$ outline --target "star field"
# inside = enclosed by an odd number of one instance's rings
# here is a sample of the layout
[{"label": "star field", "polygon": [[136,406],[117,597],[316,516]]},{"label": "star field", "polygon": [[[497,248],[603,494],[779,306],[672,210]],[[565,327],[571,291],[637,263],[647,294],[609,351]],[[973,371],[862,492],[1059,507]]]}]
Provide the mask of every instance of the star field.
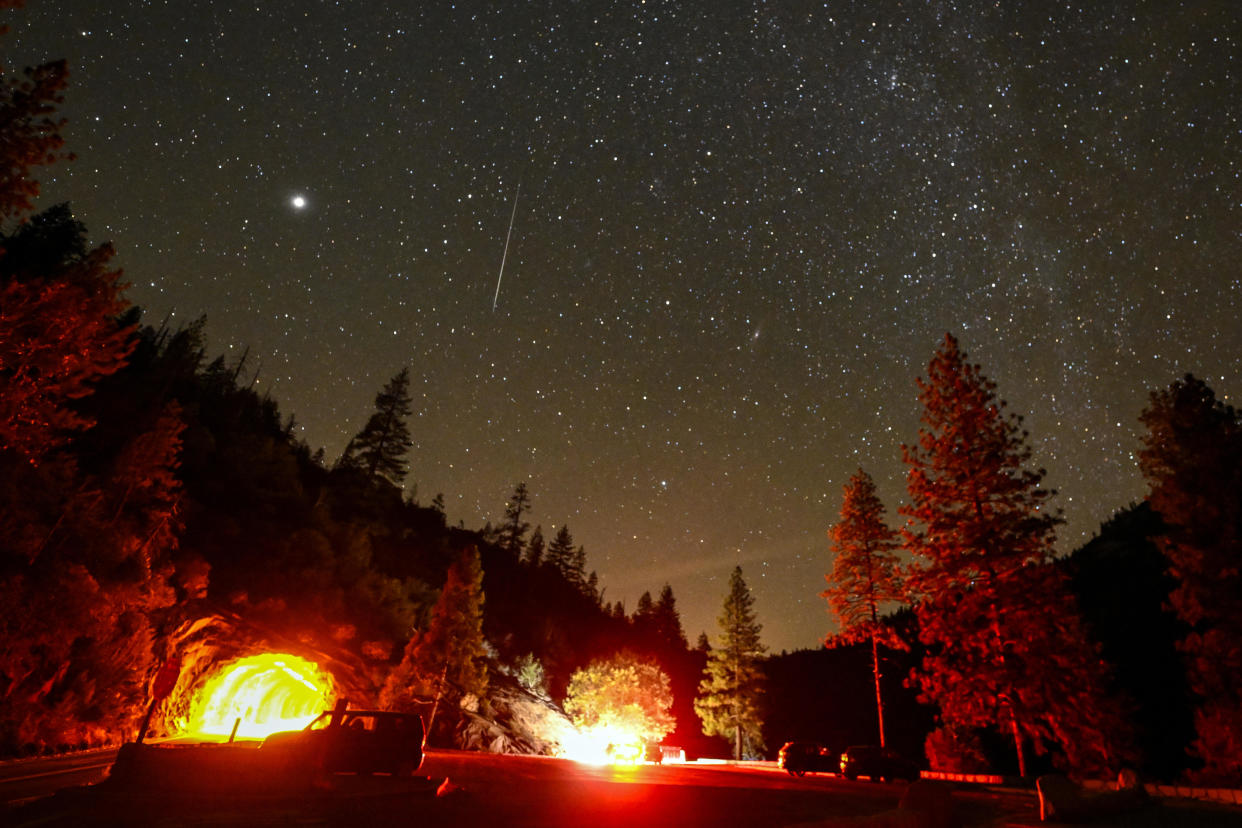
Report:
[{"label": "star field", "polygon": [[[831,565],[824,531],[838,518],[842,485],[860,464],[875,477],[893,523],[905,493],[899,446],[917,434],[916,381],[946,330],[954,333],[1025,421],[1066,520],[1059,546],[1067,553],[1145,490],[1135,462],[1145,396],[1190,370],[1235,404],[1242,381],[1242,120],[1242,10],[1228,0],[1159,3],[801,2],[725,5],[697,2],[418,3],[29,0],[4,42],[11,65],[70,58],[67,142],[79,160],[45,172],[42,205],[68,200],[96,240],[112,240],[148,322],[206,320],[211,352],[257,357],[260,383],[299,421],[302,438],[334,459],[364,422],[381,385],[408,364],[415,398],[409,491],[425,503],[442,491],[449,520],[474,528],[499,520],[514,484],[526,480],[544,535],[566,522],[613,601],[672,584],[689,638],[714,626],[732,566],[742,564],[770,648],[812,647],[831,629],[819,592]],[[514,223],[496,309],[493,301],[510,215]]]}]

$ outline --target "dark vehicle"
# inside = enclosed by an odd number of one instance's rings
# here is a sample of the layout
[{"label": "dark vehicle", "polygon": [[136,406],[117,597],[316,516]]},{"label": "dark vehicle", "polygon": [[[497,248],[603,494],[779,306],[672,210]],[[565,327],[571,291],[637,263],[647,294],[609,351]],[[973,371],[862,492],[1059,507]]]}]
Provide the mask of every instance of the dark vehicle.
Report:
[{"label": "dark vehicle", "polygon": [[838,756],[821,744],[813,742],[788,742],[780,750],[778,756],[778,766],[792,775],[801,777],[810,772],[836,773],[838,769]]},{"label": "dark vehicle", "polygon": [[840,771],[845,778],[852,780],[864,775],[875,781],[888,781],[898,779],[913,781],[919,778],[919,770],[916,764],[904,758],[890,749],[877,746],[850,746],[840,757]]},{"label": "dark vehicle", "polygon": [[302,730],[275,733],[267,737],[261,745],[262,751],[287,751],[287,764],[329,773],[350,772],[365,774],[378,772],[396,775],[411,775],[421,766],[425,739],[424,725],[419,714],[369,710],[349,710],[339,702],[334,710],[324,712]]}]

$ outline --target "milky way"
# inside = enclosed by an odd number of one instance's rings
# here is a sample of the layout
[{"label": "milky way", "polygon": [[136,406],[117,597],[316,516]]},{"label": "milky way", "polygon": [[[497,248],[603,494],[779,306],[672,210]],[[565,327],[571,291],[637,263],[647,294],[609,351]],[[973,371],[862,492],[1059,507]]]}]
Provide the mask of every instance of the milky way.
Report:
[{"label": "milky way", "polygon": [[[408,364],[415,398],[409,492],[425,503],[443,492],[450,521],[474,528],[499,520],[514,484],[526,481],[545,537],[566,522],[612,599],[633,607],[642,591],[672,584],[690,637],[713,632],[732,566],[742,564],[769,647],[814,646],[831,628],[819,591],[831,566],[825,533],[839,512],[842,485],[859,465],[875,476],[893,522],[904,495],[900,448],[919,426],[915,384],[945,331],[953,332],[1020,414],[1066,518],[1059,546],[1069,552],[1116,510],[1142,497],[1137,417],[1150,391],[1192,371],[1232,401],[1242,385],[1240,31],[1236,2],[616,2],[249,2],[30,0],[3,44],[12,65],[69,57],[68,143],[79,159],[45,174],[43,205],[68,199],[95,239],[112,240],[148,322],[184,324],[205,313],[211,353],[258,357],[259,381],[300,424],[301,438],[333,459],[365,421],[381,385]],[[518,180],[523,184],[496,312],[492,295]]]}]

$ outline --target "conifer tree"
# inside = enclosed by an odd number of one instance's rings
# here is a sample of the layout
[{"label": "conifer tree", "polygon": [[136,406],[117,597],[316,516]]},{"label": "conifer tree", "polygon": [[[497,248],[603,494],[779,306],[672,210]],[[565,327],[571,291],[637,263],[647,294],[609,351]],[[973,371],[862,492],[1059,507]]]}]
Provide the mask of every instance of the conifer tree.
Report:
[{"label": "conifer tree", "polygon": [[[81,463],[81,435],[93,425],[86,400],[102,380],[123,368],[133,347],[136,317],[127,317],[120,271],[111,268],[111,246],[89,247],[84,229],[64,204],[30,216],[39,187],[34,168],[68,158],[60,132],[65,122],[57,113],[68,75],[64,60],[0,77],[0,608],[0,751],[10,755],[22,744],[45,748],[90,741],[130,730],[143,703],[144,679],[153,666],[156,637],[151,615],[174,603],[169,556],[175,546],[180,488],[176,477],[182,425],[175,406],[146,412],[147,421],[122,437],[95,440],[89,463]],[[13,0],[0,0],[0,10],[21,5]]]},{"label": "conifer tree", "polygon": [[761,626],[755,618],[752,598],[739,565],[731,574],[729,592],[718,620],[720,632],[716,646],[710,650],[694,708],[702,723],[704,733],[733,739],[735,760],[763,749],[760,701],[763,677],[761,659],[766,649],[760,641]]},{"label": "conifer tree", "polygon": [[[68,81],[68,68],[65,59],[25,69],[19,76],[6,75],[0,79],[0,227],[32,210],[40,188],[32,168],[72,159],[73,155],[63,150],[64,142],[61,132],[67,122],[58,112]],[[22,0],[0,0],[0,9],[20,7]],[[0,72],[8,72],[10,67],[0,64]],[[0,25],[0,34],[4,34],[8,27]]]},{"label": "conifer tree", "polygon": [[676,601],[671,586],[666,583],[662,589],[654,608],[655,630],[657,637],[665,647],[681,652],[687,648],[687,640],[681,622],[680,614],[676,607]]},{"label": "conifer tree", "polygon": [[1168,603],[1190,630],[1180,646],[1185,655],[1189,684],[1199,700],[1195,713],[1196,740],[1191,750],[1204,762],[1205,778],[1230,785],[1242,779],[1242,423],[1236,410],[1218,400],[1209,385],[1189,374],[1165,390],[1154,392],[1140,419],[1147,429],[1138,465],[1149,483],[1148,501],[1164,521],[1166,531],[1155,542],[1168,560],[1176,581]]},{"label": "conifer tree", "polygon": [[530,538],[526,545],[526,550],[523,559],[527,566],[537,568],[542,562],[546,544],[541,530],[541,526],[536,526],[532,533]]},{"label": "conifer tree", "polygon": [[562,524],[548,546],[545,558],[545,564],[567,579],[571,570],[574,551],[573,537],[569,532],[567,524]]},{"label": "conifer tree", "polygon": [[839,522],[829,530],[831,549],[835,556],[832,572],[826,576],[829,587],[820,595],[827,600],[840,628],[839,633],[830,640],[829,644],[867,642],[871,646],[880,746],[886,745],[881,684],[879,645],[895,643],[889,629],[879,622],[879,609],[882,604],[898,601],[902,596],[896,569],[899,534],[886,524],[884,506],[877,493],[875,482],[860,468],[845,487]]},{"label": "conifer tree", "polygon": [[577,545],[570,556],[566,576],[567,580],[578,588],[580,592],[586,594],[586,553],[584,545]]},{"label": "conifer tree", "polygon": [[1124,744],[1124,724],[1105,696],[1106,672],[1094,648],[1087,640],[1063,571],[1052,564],[1055,526],[1062,521],[1048,506],[1053,492],[1042,487],[1043,470],[1030,470],[1031,451],[1019,417],[1006,412],[1006,404],[995,395],[996,384],[969,363],[954,337],[948,334],[929,365],[928,378],[917,381],[923,410],[917,445],[903,447],[910,503],[900,511],[910,519],[902,535],[914,558],[906,576],[927,651],[916,677],[925,698],[937,704],[945,726],[986,727],[1008,731],[1014,740],[1020,774],[1026,775],[1025,741],[1042,753],[1050,742],[1059,745],[1071,767],[1081,770],[1113,766]]},{"label": "conifer tree", "polygon": [[410,414],[412,401],[409,392],[409,368],[404,368],[390,380],[375,398],[375,409],[364,428],[350,442],[342,458],[342,466],[360,469],[370,477],[384,480],[399,488],[408,472],[406,457],[412,443],[406,419]]},{"label": "conifer tree", "polygon": [[111,246],[87,247],[84,227],[73,218],[66,205],[59,205],[21,225],[12,236],[0,236],[0,451],[11,451],[30,462],[37,462],[43,455],[91,425],[90,419],[73,407],[73,402],[90,394],[99,381],[123,368],[134,343],[134,326],[117,322],[128,304],[122,296],[121,271],[109,268],[113,253]]},{"label": "conifer tree", "polygon": [[405,648],[401,662],[384,684],[379,699],[385,709],[409,709],[420,703],[432,702],[427,728],[430,735],[438,709],[445,704],[456,704],[467,695],[481,696],[486,690],[488,682],[485,642],[482,629],[484,597],[482,587],[483,575],[477,548],[463,553],[449,568],[445,584],[426,630],[416,632]]},{"label": "conifer tree", "polygon": [[525,482],[519,482],[506,505],[504,522],[498,530],[498,544],[516,560],[520,560],[525,542],[526,533],[531,525],[522,519],[530,507],[530,499]]}]

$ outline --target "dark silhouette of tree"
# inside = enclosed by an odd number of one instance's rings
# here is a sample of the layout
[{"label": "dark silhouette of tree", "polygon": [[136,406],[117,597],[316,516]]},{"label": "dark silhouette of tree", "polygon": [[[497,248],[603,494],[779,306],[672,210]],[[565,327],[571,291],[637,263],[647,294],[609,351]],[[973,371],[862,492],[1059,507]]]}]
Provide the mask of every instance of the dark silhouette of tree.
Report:
[{"label": "dark silhouette of tree", "polygon": [[947,335],[928,367],[928,379],[918,381],[923,412],[917,445],[902,447],[908,470],[909,505],[900,509],[910,520],[902,535],[914,558],[906,579],[917,610],[920,639],[928,649],[916,676],[925,697],[939,706],[943,723],[951,728],[992,727],[1009,731],[1015,744],[1019,774],[1026,776],[1026,739],[1042,754],[1049,743],[1059,746],[1074,769],[1109,768],[1123,757],[1124,727],[1116,708],[1108,703],[1105,667],[1086,638],[1062,569],[1052,565],[1054,533],[1060,518],[1049,509],[1050,491],[1042,487],[1044,472],[1028,469],[1031,453],[1020,418],[1009,413],[978,365],[969,364],[954,337]]},{"label": "dark silhouette of tree", "polygon": [[1196,738],[1192,750],[1204,763],[1205,778],[1234,783],[1242,778],[1242,509],[1242,424],[1234,408],[1217,400],[1209,385],[1189,374],[1165,390],[1154,392],[1140,419],[1147,429],[1139,465],[1150,487],[1148,501],[1163,520],[1166,528],[1156,542],[1168,561],[1176,583],[1169,597],[1170,606],[1190,629],[1182,643],[1190,685],[1199,700],[1195,715]]},{"label": "dark silhouette of tree", "polygon": [[569,556],[567,572],[565,574],[567,580],[575,586],[585,595],[589,595],[586,582],[586,553],[584,545],[577,545]]},{"label": "dark silhouette of tree", "polygon": [[544,538],[542,534],[541,526],[536,526],[531,535],[529,540],[526,545],[526,549],[523,558],[524,563],[530,567],[539,567],[542,563],[546,545]]},{"label": "dark silhouette of tree", "polygon": [[568,581],[572,580],[573,558],[575,553],[574,540],[568,529],[567,524],[562,524],[548,545],[545,557],[545,564]]},{"label": "dark silhouette of tree", "polygon": [[835,556],[832,572],[825,577],[829,586],[820,596],[825,598],[840,627],[839,633],[829,639],[829,646],[867,641],[871,650],[880,746],[886,746],[879,651],[881,642],[891,646],[896,643],[889,627],[880,623],[880,605],[899,601],[903,594],[896,569],[899,534],[886,524],[884,506],[877,493],[874,480],[860,468],[845,486],[839,522],[829,530],[831,549]]},{"label": "dark silhouette of tree", "polygon": [[1188,750],[1195,736],[1191,696],[1179,643],[1188,631],[1173,611],[1168,598],[1176,583],[1170,572],[1170,564],[1155,542],[1166,527],[1147,501],[1121,510],[1102,526],[1097,535],[1071,554],[1066,563],[1083,616],[1106,661],[1114,668],[1113,677],[1119,692],[1134,700],[1133,721],[1143,777],[1168,782],[1177,781],[1190,765]]},{"label": "dark silhouette of tree", "polygon": [[719,735],[733,740],[735,760],[763,750],[760,702],[763,680],[762,659],[765,649],[760,640],[761,626],[755,618],[752,597],[738,565],[731,574],[730,589],[718,620],[720,631],[716,646],[709,651],[704,675],[694,707],[703,724],[703,732],[708,735]]},{"label": "dark silhouette of tree", "polygon": [[408,472],[406,457],[412,444],[406,419],[411,413],[411,398],[409,394],[409,368],[404,368],[389,381],[375,399],[375,409],[364,428],[349,443],[342,458],[342,466],[361,469],[367,476],[384,480],[399,488],[402,484]]},{"label": "dark silhouette of tree", "polygon": [[686,637],[682,626],[680,614],[676,606],[676,600],[671,586],[666,583],[661,590],[660,595],[655,604],[653,613],[654,623],[654,630],[656,638],[665,649],[677,652],[684,652],[688,647]]},{"label": "dark silhouette of tree", "polygon": [[[67,61],[59,60],[23,70],[19,76],[7,75],[0,80],[0,227],[32,210],[34,201],[39,192],[39,184],[33,173],[33,168],[73,158],[72,154],[63,150],[64,142],[61,132],[67,121],[57,113],[67,86],[68,72]],[[21,7],[21,0],[0,0],[0,9]],[[0,26],[0,36],[7,32],[7,27]],[[7,72],[9,67],[0,65],[0,72]]]},{"label": "dark silhouette of tree", "polygon": [[381,705],[387,709],[416,709],[418,704],[431,701],[427,730],[432,733],[438,710],[445,704],[457,704],[467,695],[482,696],[486,690],[488,678],[483,632],[483,577],[478,550],[471,549],[461,555],[448,570],[445,584],[426,630],[417,632],[406,645],[401,663],[389,676],[381,692]]},{"label": "dark silhouette of tree", "polygon": [[522,519],[530,509],[530,499],[525,482],[519,482],[506,505],[504,522],[500,528],[498,538],[498,544],[516,560],[521,558],[525,541],[526,533],[530,528],[530,524]]}]

